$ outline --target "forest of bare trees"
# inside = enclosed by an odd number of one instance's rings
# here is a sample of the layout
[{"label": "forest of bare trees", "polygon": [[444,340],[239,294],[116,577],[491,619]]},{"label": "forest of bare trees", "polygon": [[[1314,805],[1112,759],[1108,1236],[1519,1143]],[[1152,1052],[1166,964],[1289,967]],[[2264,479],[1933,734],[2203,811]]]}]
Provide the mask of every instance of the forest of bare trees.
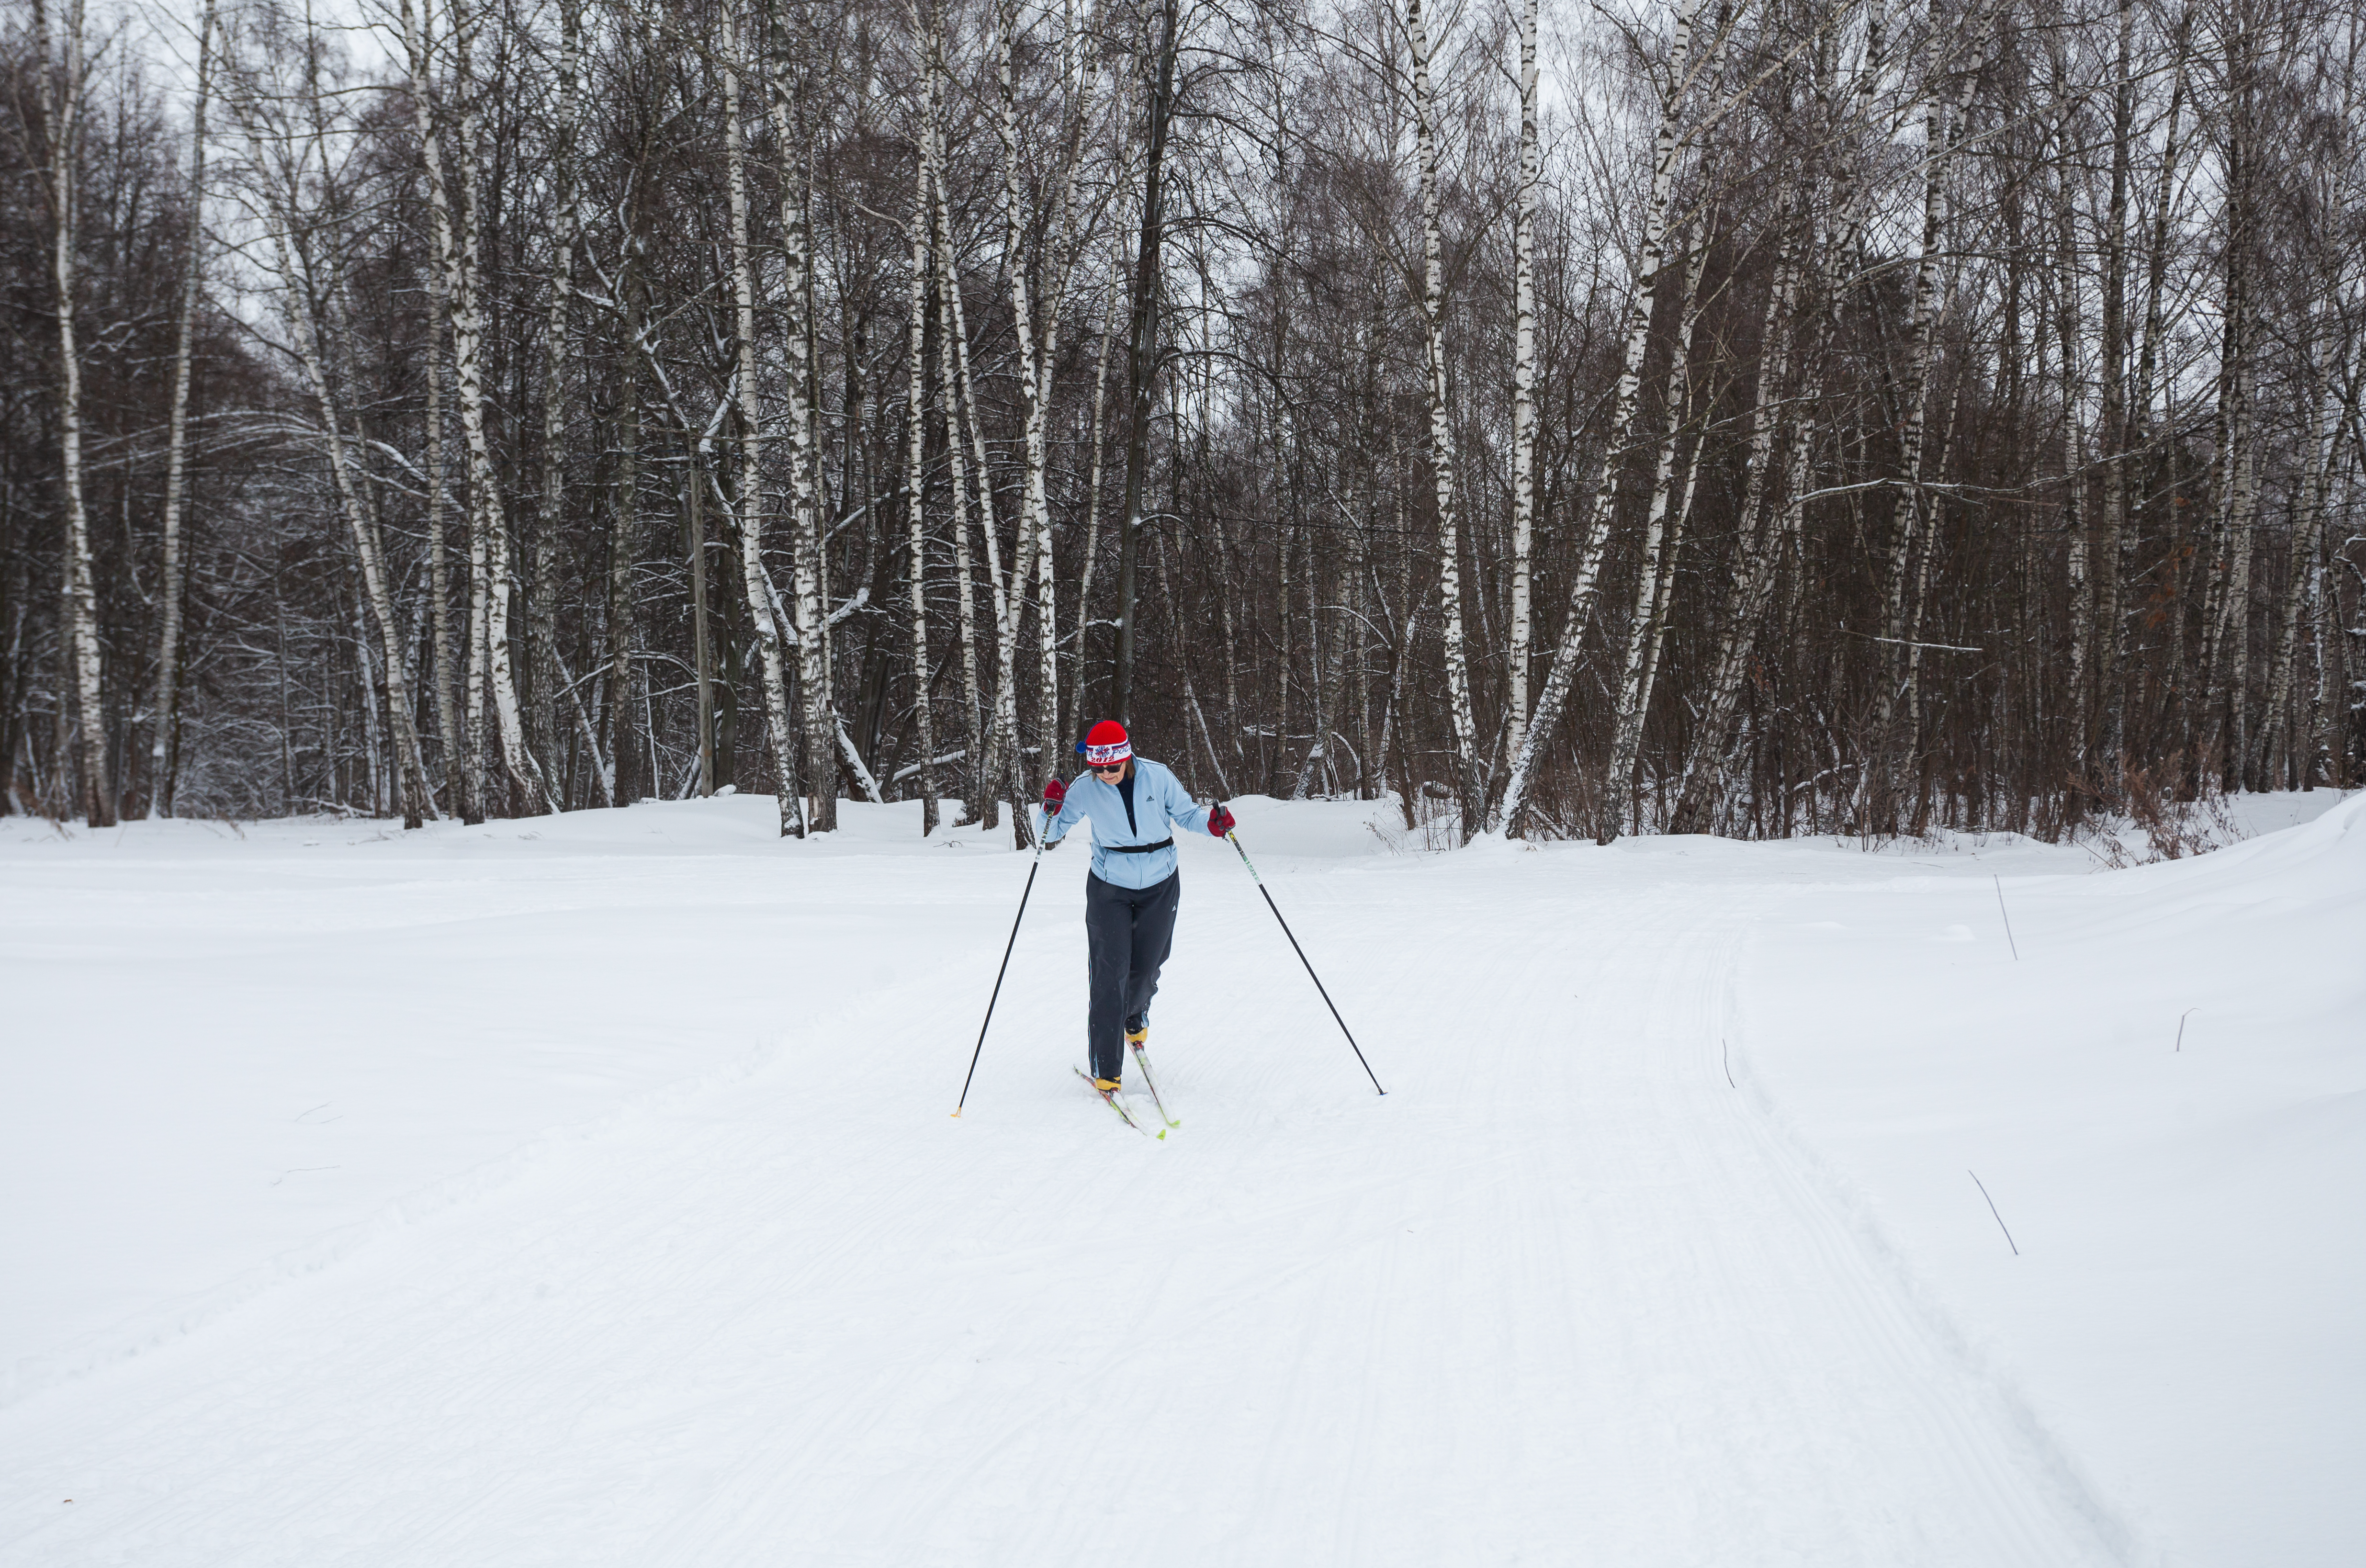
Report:
[{"label": "forest of bare trees", "polygon": [[0,810],[77,818],[333,811],[470,820],[737,790],[778,795],[784,834],[829,830],[840,800],[921,799],[1024,836],[1023,810],[1091,719],[1120,716],[1201,795],[1392,795],[1436,844],[1475,833],[2064,831],[2230,788],[2347,787],[2366,772],[2366,12],[2332,0],[1662,0],[1624,8],[1408,0],[194,0],[149,11],[5,0],[0,23]]}]

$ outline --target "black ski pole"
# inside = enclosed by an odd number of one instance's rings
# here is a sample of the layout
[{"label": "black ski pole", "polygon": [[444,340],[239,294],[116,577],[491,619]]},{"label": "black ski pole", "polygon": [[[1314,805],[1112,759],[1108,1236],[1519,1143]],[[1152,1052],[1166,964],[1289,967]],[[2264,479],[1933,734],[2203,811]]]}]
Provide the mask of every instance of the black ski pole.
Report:
[{"label": "black ski pole", "polygon": [[1386,1090],[1381,1087],[1335,1006],[1278,908],[1249,857],[1234,832],[1227,831],[1224,837],[1232,843],[1310,976],[1367,1073],[1379,1094],[1385,1096]]},{"label": "black ski pole", "polygon": [[1007,969],[1040,863],[1048,828],[1047,824],[1037,831],[1035,850],[1027,881],[989,1002],[957,1107],[952,1116],[959,1118],[965,1107],[966,1094],[971,1085]]}]

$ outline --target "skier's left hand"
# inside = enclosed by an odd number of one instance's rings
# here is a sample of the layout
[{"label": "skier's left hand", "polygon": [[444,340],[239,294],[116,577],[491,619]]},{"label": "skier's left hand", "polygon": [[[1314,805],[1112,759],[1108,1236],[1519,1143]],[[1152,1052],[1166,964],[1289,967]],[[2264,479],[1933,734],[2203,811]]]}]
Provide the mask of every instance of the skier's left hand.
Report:
[{"label": "skier's left hand", "polygon": [[1227,835],[1236,824],[1234,817],[1221,801],[1211,807],[1208,821],[1208,830],[1211,836],[1222,838]]}]

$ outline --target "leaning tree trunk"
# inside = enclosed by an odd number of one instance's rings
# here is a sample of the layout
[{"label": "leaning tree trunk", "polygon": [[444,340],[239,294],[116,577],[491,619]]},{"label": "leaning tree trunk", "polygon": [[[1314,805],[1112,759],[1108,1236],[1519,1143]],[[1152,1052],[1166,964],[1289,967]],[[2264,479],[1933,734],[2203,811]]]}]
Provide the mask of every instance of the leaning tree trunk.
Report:
[{"label": "leaning tree trunk", "polygon": [[[406,829],[419,828],[433,801],[413,725],[400,622],[394,613],[378,536],[352,473],[339,412],[323,361],[321,325],[309,273],[291,243],[301,176],[294,167],[266,173],[266,220],[283,288],[294,346],[313,395],[334,488],[352,536],[363,597],[379,628],[385,663],[383,682],[400,784],[401,810]],[[249,136],[256,166],[268,170],[259,134],[250,123]]]},{"label": "leaning tree trunk", "polygon": [[1617,836],[1631,795],[1647,705],[1646,669],[1657,641],[1662,576],[1662,552],[1690,371],[1690,348],[1699,314],[1698,288],[1708,253],[1708,234],[1701,233],[1694,244],[1679,305],[1679,323],[1663,393],[1662,425],[1617,705],[1611,754],[1598,801],[1597,843],[1608,843]]},{"label": "leaning tree trunk", "polygon": [[1622,370],[1617,385],[1594,497],[1560,637],[1536,709],[1515,753],[1498,817],[1507,836],[1523,836],[1528,795],[1544,745],[1557,727],[1580,662],[1580,649],[1595,598],[1627,433],[1634,420],[1644,354],[1653,321],[1662,269],[1666,262],[1670,204],[1680,142],[1678,123],[1689,80],[1686,73],[1699,0],[1677,0],[1669,70],[1670,82],[1655,138],[1652,177],[1645,212],[1643,242],[1628,318]]},{"label": "leaning tree trunk", "polygon": [[[1730,592],[1715,657],[1710,665],[1706,697],[1695,724],[1670,829],[1680,833],[1703,829],[1750,650],[1774,580],[1780,536],[1769,524],[1770,471],[1780,419],[1776,400],[1782,398],[1802,328],[1792,313],[1802,265],[1796,250],[1786,244],[1778,254],[1760,333],[1761,353],[1745,444],[1745,478]],[[1804,214],[1798,245],[1811,243],[1812,216]],[[1795,422],[1804,427],[1807,416],[1798,414]]]}]

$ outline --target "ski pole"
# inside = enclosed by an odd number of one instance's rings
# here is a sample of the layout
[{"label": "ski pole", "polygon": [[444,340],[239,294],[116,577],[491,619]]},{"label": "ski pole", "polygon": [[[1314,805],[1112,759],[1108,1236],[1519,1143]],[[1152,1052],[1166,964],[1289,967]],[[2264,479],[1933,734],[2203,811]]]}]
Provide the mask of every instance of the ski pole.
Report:
[{"label": "ski pole", "polygon": [[971,1086],[998,995],[1008,966],[1041,860],[1046,831],[1039,829],[1030,872],[986,1014],[956,1110],[951,1116],[958,1118],[963,1114],[968,1089]]},{"label": "ski pole", "polygon": [[1335,1006],[1278,908],[1234,832],[1228,830],[1224,836],[1232,843],[1310,976],[1367,1073],[1380,1095],[1386,1094]]}]

